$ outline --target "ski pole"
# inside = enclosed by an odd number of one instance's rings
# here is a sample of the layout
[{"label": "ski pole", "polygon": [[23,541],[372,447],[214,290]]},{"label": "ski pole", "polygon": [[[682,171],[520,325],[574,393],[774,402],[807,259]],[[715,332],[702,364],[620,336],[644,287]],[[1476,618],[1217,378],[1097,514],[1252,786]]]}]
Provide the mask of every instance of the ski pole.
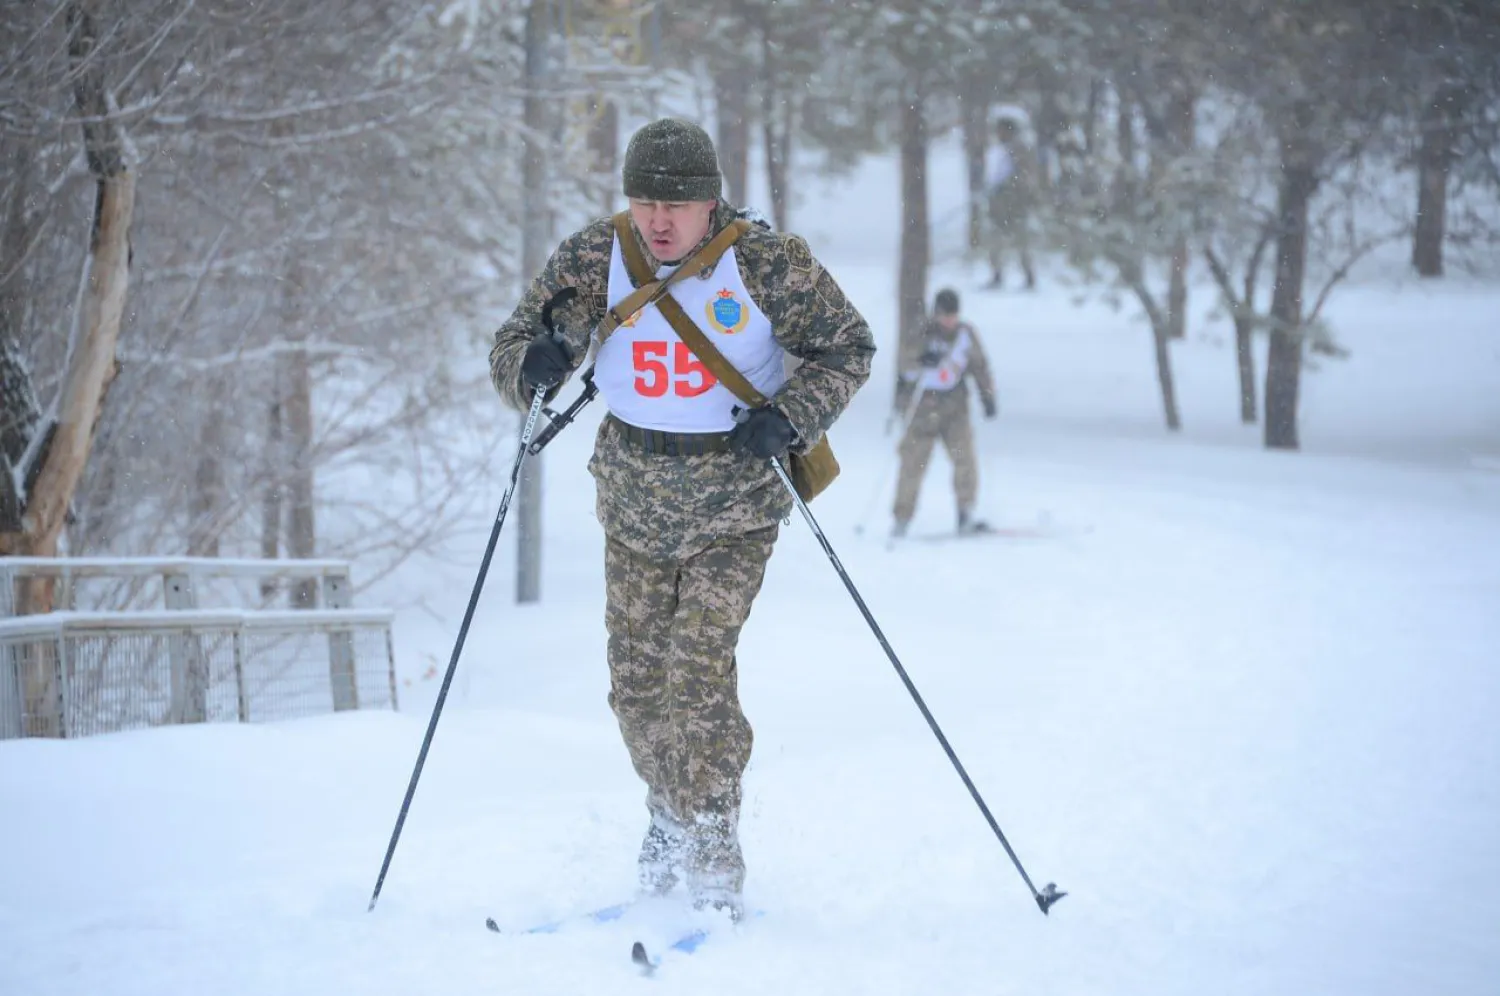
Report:
[{"label": "ski pole", "polygon": [[863,535],[867,523],[885,489],[892,475],[898,471],[900,465],[899,452],[900,441],[904,439],[913,421],[926,392],[926,384],[920,384],[915,392],[907,413],[900,424],[901,431],[898,436],[897,459],[886,463],[886,472],[882,478],[879,488],[872,492],[871,496],[854,529],[856,535]]},{"label": "ski pole", "polygon": [[1055,883],[1047,883],[1039,892],[973,782],[846,571],[810,510],[799,494],[781,459],[775,456],[771,463],[835,569],[900,678],[990,827],[1023,879],[1041,912],[1046,916],[1051,906],[1068,894],[1057,889]]},{"label": "ski pole", "polygon": [[[367,910],[372,911],[378,901],[428,754],[485,581],[512,498],[519,482],[524,462],[529,453],[532,436],[545,401],[545,391],[539,388],[535,393],[525,421],[508,485],[503,495],[457,636],[453,649],[384,857]],[[558,334],[553,327],[552,312],[555,306],[577,296],[576,288],[567,287],[557,293],[542,307],[542,324],[554,335]]]}]

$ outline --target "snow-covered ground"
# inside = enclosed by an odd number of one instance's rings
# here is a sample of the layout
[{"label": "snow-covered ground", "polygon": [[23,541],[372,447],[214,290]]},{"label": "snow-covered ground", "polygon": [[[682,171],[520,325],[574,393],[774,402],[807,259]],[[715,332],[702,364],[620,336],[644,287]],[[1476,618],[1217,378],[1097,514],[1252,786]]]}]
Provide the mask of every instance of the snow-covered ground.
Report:
[{"label": "snow-covered ground", "polygon": [[[628,896],[645,810],[606,703],[600,538],[585,461],[597,410],[548,450],[545,601],[514,606],[511,543],[503,545],[379,907],[364,910],[435,693],[479,558],[499,491],[477,495],[464,537],[365,592],[362,603],[395,605],[403,711],[253,726],[154,730],[75,741],[0,743],[0,994],[404,994],[641,992],[955,994],[1492,994],[1500,985],[1500,473],[1500,291],[1459,284],[1391,288],[1356,282],[1337,291],[1328,315],[1352,355],[1306,374],[1302,454],[1265,453],[1257,429],[1239,426],[1227,325],[1203,320],[1174,351],[1186,428],[1179,439],[1162,431],[1147,330],[1130,312],[1073,303],[1050,270],[1036,295],[978,291],[979,274],[951,264],[933,278],[958,287],[1000,374],[1002,418],[979,425],[985,513],[1002,526],[1050,518],[1062,536],[883,546],[886,510],[892,441],[883,436],[893,349],[832,437],[846,472],[814,510],[1033,877],[1071,892],[1042,918],[801,521],[787,527],[741,645],[742,696],[756,733],[743,825],[750,902],[767,915],[642,981],[626,960],[633,927],[586,927],[546,936],[495,937],[483,918],[520,928]],[[888,344],[893,342],[895,218],[895,167],[878,162],[803,202],[798,223]],[[915,532],[947,530],[953,517],[944,459],[932,467]],[[935,217],[954,204],[959,166],[950,154],[936,161]]]}]

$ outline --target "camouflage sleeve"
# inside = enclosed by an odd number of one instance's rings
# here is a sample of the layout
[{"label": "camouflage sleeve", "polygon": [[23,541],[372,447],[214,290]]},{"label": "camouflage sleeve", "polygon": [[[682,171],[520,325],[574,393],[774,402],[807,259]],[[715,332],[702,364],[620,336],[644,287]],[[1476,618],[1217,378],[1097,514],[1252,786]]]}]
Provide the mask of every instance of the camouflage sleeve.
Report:
[{"label": "camouflage sleeve", "polygon": [[774,401],[795,427],[802,447],[812,446],[837,419],[869,376],[876,343],[866,321],[848,300],[830,273],[814,259],[806,242],[799,236],[751,231],[737,248],[748,288],[771,323],[779,345],[801,361]]},{"label": "camouflage sleeve", "polygon": [[996,401],[996,391],[990,364],[977,332],[971,325],[967,328],[972,348],[969,358],[968,373],[972,376],[983,401],[988,405],[994,405]]},{"label": "camouflage sleeve", "polygon": [[602,319],[606,308],[609,267],[614,235],[609,219],[600,220],[562,241],[540,273],[532,282],[510,317],[496,330],[489,356],[491,379],[506,404],[524,411],[531,402],[520,382],[520,367],[527,345],[541,329],[542,305],[564,287],[576,287],[579,296],[554,311],[554,325],[561,330],[574,357],[574,370],[586,357],[593,331]]}]

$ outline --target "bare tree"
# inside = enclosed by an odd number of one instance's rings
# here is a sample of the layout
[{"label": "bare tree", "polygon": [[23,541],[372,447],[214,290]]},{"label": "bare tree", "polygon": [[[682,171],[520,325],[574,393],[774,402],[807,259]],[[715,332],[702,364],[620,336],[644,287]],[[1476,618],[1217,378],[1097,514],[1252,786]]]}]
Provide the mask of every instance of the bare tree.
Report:
[{"label": "bare tree", "polygon": [[[1085,282],[1103,284],[1131,294],[1151,327],[1153,355],[1166,428],[1176,431],[1182,424],[1171,361],[1174,321],[1170,301],[1175,286],[1173,256],[1177,248],[1203,238],[1232,192],[1232,181],[1202,149],[1176,142],[1161,133],[1147,142],[1150,154],[1141,149],[1141,126],[1148,118],[1126,90],[1117,92],[1112,111],[1116,140],[1112,148],[1096,140],[1092,156],[1076,146],[1063,165],[1068,184],[1056,190],[1045,217],[1052,242],[1066,247],[1066,258]],[[1157,271],[1165,269],[1165,282]]]},{"label": "bare tree", "polygon": [[[68,4],[5,8],[6,54],[0,62],[0,134],[5,158],[19,166],[0,179],[4,373],[30,391],[5,391],[7,474],[18,524],[26,454],[38,452],[48,411],[63,394],[69,363],[87,356],[48,332],[69,316],[75,283],[55,276],[85,260],[68,242],[90,159],[69,166],[80,132],[129,134],[134,141],[131,304],[119,326],[118,373],[89,427],[99,441],[78,475],[67,542],[73,551],[379,555],[369,578],[433,537],[459,510],[455,501],[486,467],[461,461],[450,416],[484,380],[451,371],[474,329],[504,305],[520,274],[520,122],[505,111],[504,100],[520,94],[520,47],[509,34],[510,0],[427,9],[419,3],[306,5],[270,0],[248,10],[181,0],[133,0],[112,7],[80,81],[108,75],[105,109],[82,114],[61,104],[72,88],[63,27]],[[397,458],[417,474],[385,499],[342,497],[350,476],[388,473]],[[554,193],[566,208],[597,198],[581,164],[550,162]]]},{"label": "bare tree", "polygon": [[1235,331],[1235,353],[1241,422],[1253,425],[1258,419],[1258,386],[1253,348],[1254,335],[1260,322],[1256,302],[1265,253],[1271,242],[1276,228],[1269,218],[1260,227],[1259,235],[1255,237],[1243,266],[1238,285],[1230,267],[1211,244],[1205,245],[1204,252],[1205,261],[1229,311]]},{"label": "bare tree", "polygon": [[[129,278],[130,230],[135,201],[135,175],[128,160],[128,140],[109,103],[114,82],[107,78],[108,61],[100,43],[113,33],[110,22],[101,22],[96,3],[75,0],[66,6],[67,49],[86,162],[96,187],[86,266],[57,410],[55,435],[23,500],[25,507],[17,553],[34,556],[55,556],[68,511],[89,458],[99,414],[115,370],[115,348],[124,311]],[[50,583],[40,581],[32,586],[27,598],[29,611],[49,612],[52,598]]]},{"label": "bare tree", "polygon": [[1308,256],[1309,218],[1313,200],[1325,178],[1340,165],[1359,155],[1394,104],[1399,91],[1382,67],[1380,57],[1394,14],[1389,8],[1374,12],[1366,4],[1338,2],[1308,5],[1288,0],[1260,0],[1223,12],[1224,28],[1236,32],[1243,44],[1224,50],[1219,77],[1229,89],[1255,102],[1271,130],[1279,151],[1270,342],[1266,371],[1264,440],[1267,448],[1294,449],[1299,447],[1298,413],[1304,341],[1304,298]]}]

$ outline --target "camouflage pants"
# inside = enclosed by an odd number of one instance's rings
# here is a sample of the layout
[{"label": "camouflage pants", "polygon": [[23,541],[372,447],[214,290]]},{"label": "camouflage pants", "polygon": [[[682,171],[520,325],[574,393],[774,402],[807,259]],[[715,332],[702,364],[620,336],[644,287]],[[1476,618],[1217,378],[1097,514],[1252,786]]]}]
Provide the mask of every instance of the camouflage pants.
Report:
[{"label": "camouflage pants", "polygon": [[699,839],[688,858],[698,871],[716,874],[736,890],[744,872],[735,835],[741,798],[741,778],[750,757],[753,735],[738,701],[735,647],[761,583],[779,529],[775,525],[744,534],[722,537],[683,561],[652,559],[610,538],[606,547],[606,618],[611,685],[609,700],[636,771],[648,787],[648,804],[665,805],[674,819]]},{"label": "camouflage pants", "polygon": [[944,392],[924,392],[899,447],[900,468],[893,512],[897,522],[908,522],[914,516],[921,486],[935,444],[941,438],[953,465],[953,485],[959,509],[972,509],[977,499],[979,482],[975,447],[966,389],[960,388]]},{"label": "camouflage pants", "polygon": [[989,261],[994,275],[997,279],[1003,274],[1005,258],[1009,253],[1014,253],[1025,277],[1028,286],[1034,284],[1035,276],[1031,252],[1028,220],[1024,212],[1014,211],[1003,211],[992,215],[989,226],[987,244]]}]

